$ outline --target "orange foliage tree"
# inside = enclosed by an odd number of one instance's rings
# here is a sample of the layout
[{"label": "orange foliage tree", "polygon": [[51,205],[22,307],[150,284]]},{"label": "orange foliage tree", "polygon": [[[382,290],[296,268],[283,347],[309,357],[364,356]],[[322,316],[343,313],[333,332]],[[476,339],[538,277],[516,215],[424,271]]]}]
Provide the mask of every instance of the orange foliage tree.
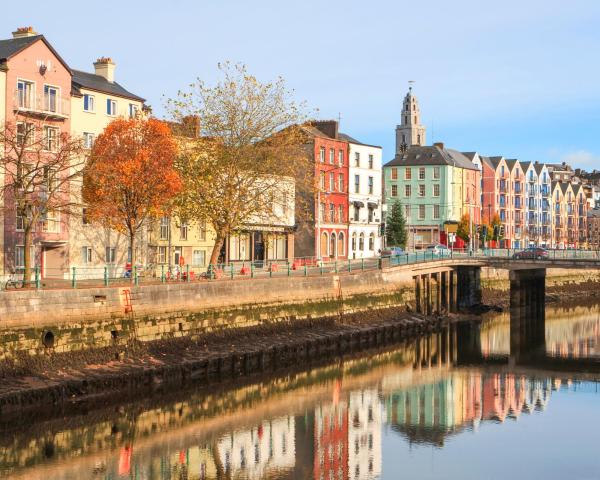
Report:
[{"label": "orange foliage tree", "polygon": [[135,119],[118,119],[110,123],[96,141],[92,150],[89,163],[84,172],[82,193],[84,201],[87,205],[87,214],[92,221],[114,229],[128,236],[131,255],[131,265],[136,264],[134,243],[136,234],[146,220],[164,215],[170,210],[172,199],[181,191],[181,180],[173,165],[177,152],[177,146],[166,123],[153,119],[133,118]]}]

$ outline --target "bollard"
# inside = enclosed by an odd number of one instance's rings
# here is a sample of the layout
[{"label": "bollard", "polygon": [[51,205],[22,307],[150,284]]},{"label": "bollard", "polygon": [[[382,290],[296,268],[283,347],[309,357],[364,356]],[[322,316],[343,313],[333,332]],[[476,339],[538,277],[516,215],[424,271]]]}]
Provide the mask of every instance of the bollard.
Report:
[{"label": "bollard", "polygon": [[40,276],[40,268],[41,267],[37,266],[35,268],[35,287],[36,289],[40,289],[41,285]]},{"label": "bollard", "polygon": [[273,270],[273,264],[271,263],[269,267],[269,277],[272,278]]},{"label": "bollard", "polygon": [[320,269],[320,274],[322,277],[323,273],[323,264],[321,260]]},{"label": "bollard", "polygon": [[338,269],[337,258],[334,262],[334,270],[336,274],[338,273]]},{"label": "bollard", "polygon": [[165,264],[161,265],[161,283],[165,283],[166,282],[165,271]]},{"label": "bollard", "polygon": [[250,268],[251,272],[251,278],[254,278],[254,262],[251,262]]},{"label": "bollard", "polygon": [[287,276],[289,277],[291,274],[291,270],[289,260],[287,263]]},{"label": "bollard", "polygon": [[139,285],[139,282],[137,265],[135,265],[134,264],[132,273],[133,275],[134,285],[137,286]]},{"label": "bollard", "polygon": [[190,282],[190,269],[189,264],[186,264],[186,282]]},{"label": "bollard", "polygon": [[232,262],[230,262],[230,278],[233,279],[234,277],[234,266]]},{"label": "bollard", "polygon": [[362,258],[361,261],[361,270],[364,271],[365,267],[364,262],[364,258]]},{"label": "bollard", "polygon": [[304,276],[306,277],[308,273],[307,268],[306,262],[305,261],[304,268]]},{"label": "bollard", "polygon": [[108,272],[108,268],[106,265],[104,268],[104,285],[107,287],[109,284]]},{"label": "bollard", "polygon": [[72,288],[76,288],[76,267],[72,267]]},{"label": "bollard", "polygon": [[348,259],[348,272],[351,272],[351,261],[352,260]]}]

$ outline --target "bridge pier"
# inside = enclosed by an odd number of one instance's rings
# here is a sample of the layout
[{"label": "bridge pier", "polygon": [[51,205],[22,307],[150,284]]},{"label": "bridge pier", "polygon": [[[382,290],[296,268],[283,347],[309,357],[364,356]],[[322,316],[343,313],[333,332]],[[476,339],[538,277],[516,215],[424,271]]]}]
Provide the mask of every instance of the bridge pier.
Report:
[{"label": "bridge pier", "polygon": [[419,274],[414,276],[415,294],[415,312],[426,315],[430,315],[434,313],[452,312],[456,310],[457,302],[458,279],[455,271],[443,271],[435,273],[429,273]]},{"label": "bridge pier", "polygon": [[545,282],[546,270],[542,268],[536,269],[510,270],[510,350],[511,360],[517,361],[525,355],[530,355],[540,353],[545,349]]},{"label": "bridge pier", "polygon": [[456,271],[457,275],[456,294],[457,292],[457,305],[458,309],[466,309],[481,304],[482,295],[480,275],[481,271],[481,267],[459,266]]}]

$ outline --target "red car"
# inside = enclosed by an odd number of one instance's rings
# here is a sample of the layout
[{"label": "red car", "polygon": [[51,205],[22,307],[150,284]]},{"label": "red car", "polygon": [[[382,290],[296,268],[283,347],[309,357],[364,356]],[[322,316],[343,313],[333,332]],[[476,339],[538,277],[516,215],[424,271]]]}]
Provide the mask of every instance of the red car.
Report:
[{"label": "red car", "polygon": [[513,258],[516,259],[539,259],[537,260],[547,259],[549,255],[547,250],[543,248],[539,247],[531,247],[522,251],[514,253]]}]

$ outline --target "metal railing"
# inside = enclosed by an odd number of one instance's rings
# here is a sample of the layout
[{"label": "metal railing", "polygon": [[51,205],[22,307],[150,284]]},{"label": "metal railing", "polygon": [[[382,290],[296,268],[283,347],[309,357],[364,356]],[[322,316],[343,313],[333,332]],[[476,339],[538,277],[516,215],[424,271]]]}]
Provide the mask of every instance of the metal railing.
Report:
[{"label": "metal railing", "polygon": [[50,269],[37,266],[33,268],[31,278],[24,282],[22,271],[9,275],[2,284],[2,288],[6,290],[25,288],[50,289],[81,288],[178,283],[203,282],[265,278],[301,277],[359,273],[366,271],[380,270],[405,265],[411,265],[450,259],[470,258],[474,260],[491,258],[498,259],[537,261],[562,260],[594,260],[600,262],[600,250],[563,249],[547,250],[547,255],[528,254],[526,248],[480,249],[474,251],[444,248],[437,251],[427,250],[408,252],[397,255],[344,260],[340,259],[330,259],[320,260],[314,257],[304,257],[291,260],[240,261],[203,266],[186,265],[170,267],[166,265],[139,265],[129,268],[124,266],[108,265],[101,267],[78,267]]}]

